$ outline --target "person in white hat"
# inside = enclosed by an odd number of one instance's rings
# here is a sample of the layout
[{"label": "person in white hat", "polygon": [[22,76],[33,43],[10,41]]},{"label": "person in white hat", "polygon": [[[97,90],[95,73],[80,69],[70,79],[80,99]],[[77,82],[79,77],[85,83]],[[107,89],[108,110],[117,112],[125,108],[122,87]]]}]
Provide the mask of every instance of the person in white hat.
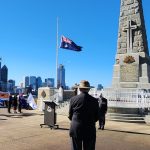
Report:
[{"label": "person in white hat", "polygon": [[71,146],[72,146],[72,150],[82,150],[82,146],[84,150],[95,150],[96,136],[96,122],[98,121],[99,111],[99,107],[97,99],[88,94],[89,91],[91,87],[90,86],[89,82],[85,80],[81,80],[81,81],[78,87],[80,91],[80,94],[75,96],[70,99],[69,114],[68,118],[71,120],[70,131],[70,135],[72,143]]}]

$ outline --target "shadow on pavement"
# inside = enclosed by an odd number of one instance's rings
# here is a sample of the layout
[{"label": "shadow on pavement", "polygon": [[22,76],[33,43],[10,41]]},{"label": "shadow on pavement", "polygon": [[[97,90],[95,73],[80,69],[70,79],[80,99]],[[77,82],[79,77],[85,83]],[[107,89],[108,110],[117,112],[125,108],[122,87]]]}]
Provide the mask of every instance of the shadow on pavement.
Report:
[{"label": "shadow on pavement", "polygon": [[126,131],[118,130],[108,129],[104,129],[108,131],[120,132],[127,133],[136,134],[149,135],[150,135],[150,134],[146,133],[135,132],[131,131]]},{"label": "shadow on pavement", "polygon": [[15,114],[11,113],[9,114],[0,114],[0,116],[10,117],[15,118],[20,118],[32,116],[39,115],[35,113],[17,113]]},{"label": "shadow on pavement", "polygon": [[0,118],[0,120],[6,120],[8,119],[4,119]]},{"label": "shadow on pavement", "polygon": [[60,128],[59,126],[58,130],[70,130],[67,128]]}]

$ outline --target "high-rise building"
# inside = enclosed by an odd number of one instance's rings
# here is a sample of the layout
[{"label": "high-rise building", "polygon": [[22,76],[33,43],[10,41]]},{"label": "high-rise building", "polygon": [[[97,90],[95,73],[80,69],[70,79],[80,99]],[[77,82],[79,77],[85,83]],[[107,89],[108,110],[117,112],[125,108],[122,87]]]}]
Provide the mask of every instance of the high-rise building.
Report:
[{"label": "high-rise building", "polygon": [[63,65],[61,64],[60,64],[57,71],[57,88],[62,87],[65,89],[66,85],[65,84],[65,69]]},{"label": "high-rise building", "polygon": [[29,76],[25,76],[24,81],[24,87],[28,87],[29,85]]},{"label": "high-rise building", "polygon": [[29,86],[33,88],[31,89],[36,89],[37,87],[37,80],[36,76],[25,76],[24,81],[24,87],[29,87]]},{"label": "high-rise building", "polygon": [[54,78],[49,78],[45,79],[45,82],[48,87],[54,87]]},{"label": "high-rise building", "polygon": [[7,88],[9,92],[13,92],[14,90],[15,84],[15,80],[10,79],[9,81],[8,79]]},{"label": "high-rise building", "polygon": [[102,84],[98,84],[97,89],[98,90],[102,90],[103,88]]},{"label": "high-rise building", "polygon": [[36,76],[30,76],[29,79],[30,83],[29,83],[31,87],[35,90],[36,88]]},{"label": "high-rise building", "polygon": [[37,89],[42,86],[42,81],[41,77],[37,77],[36,80],[36,87]]},{"label": "high-rise building", "polygon": [[14,88],[15,84],[15,80],[10,79],[9,78],[8,83],[11,83]]},{"label": "high-rise building", "polygon": [[7,91],[7,87],[8,73],[8,69],[5,64],[2,68],[0,68],[1,75],[0,86],[0,91],[2,91],[6,92]]},{"label": "high-rise building", "polygon": [[24,83],[23,83],[25,88],[28,87],[32,87],[32,89],[36,90],[40,87],[42,86],[42,81],[41,77],[37,76],[39,77],[33,76],[25,76],[24,79]]},{"label": "high-rise building", "polygon": [[0,59],[0,82],[1,80],[1,57]]},{"label": "high-rise building", "polygon": [[8,69],[6,65],[4,65],[1,69],[1,81],[4,81],[2,82],[7,83],[8,77]]}]

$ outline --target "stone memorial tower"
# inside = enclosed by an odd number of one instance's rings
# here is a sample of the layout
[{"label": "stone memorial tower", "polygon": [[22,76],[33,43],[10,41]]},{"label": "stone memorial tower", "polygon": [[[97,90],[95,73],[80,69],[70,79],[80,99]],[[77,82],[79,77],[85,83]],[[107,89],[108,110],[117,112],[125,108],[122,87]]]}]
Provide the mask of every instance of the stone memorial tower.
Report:
[{"label": "stone memorial tower", "polygon": [[131,88],[146,89],[150,89],[150,60],[146,33],[142,4],[142,0],[121,0],[120,10],[119,27],[118,34],[117,51],[116,55],[114,68],[113,72],[113,76],[112,87],[115,88]]}]

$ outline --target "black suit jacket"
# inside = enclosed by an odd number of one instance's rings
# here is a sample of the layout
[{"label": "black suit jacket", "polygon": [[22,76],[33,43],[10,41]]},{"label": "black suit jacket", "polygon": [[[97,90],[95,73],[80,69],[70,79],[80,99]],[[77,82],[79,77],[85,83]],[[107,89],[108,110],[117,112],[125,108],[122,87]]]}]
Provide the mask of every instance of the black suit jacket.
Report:
[{"label": "black suit jacket", "polygon": [[98,113],[99,107],[97,99],[93,97],[87,93],[82,93],[79,95],[75,96],[70,99],[69,115],[69,119],[71,120],[70,132],[70,136],[72,137],[83,138],[91,138],[96,137],[96,132],[95,123],[98,119]]},{"label": "black suit jacket", "polygon": [[101,116],[105,115],[107,111],[107,106],[108,108],[107,103],[107,99],[103,97],[99,100],[99,110],[100,116]]}]

